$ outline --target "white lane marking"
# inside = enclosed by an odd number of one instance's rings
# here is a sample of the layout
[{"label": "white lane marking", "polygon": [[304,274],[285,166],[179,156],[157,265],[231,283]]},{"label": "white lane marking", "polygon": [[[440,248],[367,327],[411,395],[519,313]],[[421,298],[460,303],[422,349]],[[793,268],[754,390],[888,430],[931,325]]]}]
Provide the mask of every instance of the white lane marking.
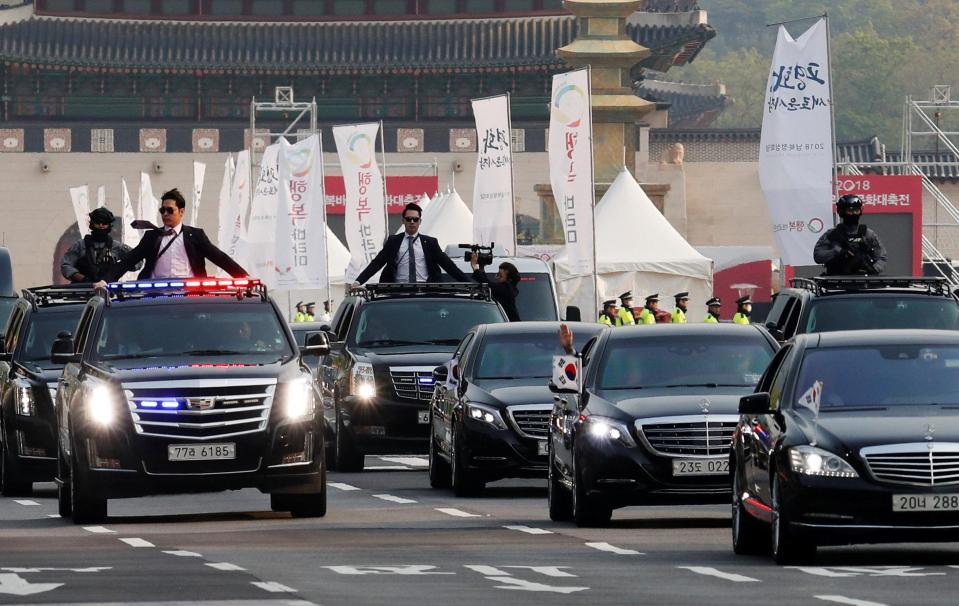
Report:
[{"label": "white lane marking", "polygon": [[860,576],[879,577],[913,577],[936,576],[944,576],[946,572],[923,572],[923,567],[889,566],[859,567],[800,567],[790,567],[808,574],[832,578],[856,577]]},{"label": "white lane marking", "polygon": [[198,553],[190,551],[182,550],[171,550],[162,552],[165,554],[181,557],[194,557],[199,558],[203,556]]},{"label": "white lane marking", "polygon": [[568,594],[589,589],[589,587],[575,587],[553,586],[529,581],[509,576],[503,577],[485,577],[491,580],[502,584],[494,586],[500,589],[539,592],[544,592]]},{"label": "white lane marking", "polygon": [[509,525],[503,527],[507,529],[523,532],[529,534],[538,535],[553,534],[553,532],[545,529],[538,528],[521,525]]},{"label": "white lane marking", "polygon": [[438,566],[428,565],[400,565],[398,566],[325,566],[323,567],[342,575],[391,575],[412,576],[435,575],[454,575],[457,573],[439,571],[435,570]]},{"label": "white lane marking", "polygon": [[428,467],[429,464],[427,458],[422,458],[407,456],[380,456],[379,459],[385,462],[414,467]]},{"label": "white lane marking", "polygon": [[154,544],[141,538],[120,538],[119,540],[124,543],[132,547],[137,548],[148,548],[155,547]]},{"label": "white lane marking", "polygon": [[94,573],[112,569],[112,567],[97,567],[75,568],[49,567],[2,567],[0,571],[23,574],[27,573],[50,572],[63,572],[86,573]]},{"label": "white lane marking", "polygon": [[266,591],[274,593],[279,593],[283,592],[288,593],[296,593],[295,589],[289,587],[276,582],[251,582],[251,584]]},{"label": "white lane marking", "polygon": [[58,518],[62,517],[58,514],[47,514],[47,516],[45,517],[52,518]]},{"label": "white lane marking", "polygon": [[577,575],[561,570],[564,568],[570,568],[567,566],[532,566],[511,565],[504,568],[529,570],[549,577],[571,577],[575,578]]},{"label": "white lane marking", "polygon": [[606,542],[586,542],[586,546],[595,549],[620,555],[644,555],[643,553],[635,550],[618,547]]},{"label": "white lane marking", "polygon": [[365,466],[364,469],[368,471],[380,471],[399,470],[405,470],[403,471],[412,470],[412,468],[408,466],[396,465],[394,466]]},{"label": "white lane marking", "polygon": [[734,582],[760,582],[759,579],[732,573],[727,573],[712,567],[686,566],[679,566],[676,568],[689,570],[695,573],[707,576],[710,576]]},{"label": "white lane marking", "polygon": [[408,504],[417,503],[416,500],[396,496],[388,494],[379,494],[371,496],[386,501],[402,504]]},{"label": "white lane marking", "polygon": [[333,482],[329,482],[327,486],[343,491],[358,491],[362,489],[345,483]]},{"label": "white lane marking", "polygon": [[4,573],[0,575],[0,593],[24,596],[50,591],[62,586],[64,583],[30,583],[25,579],[14,573]]},{"label": "white lane marking", "polygon": [[478,514],[469,513],[458,509],[452,508],[435,508],[436,512],[437,511],[451,516],[464,518],[479,517],[483,517]]},{"label": "white lane marking", "polygon": [[116,531],[107,528],[103,526],[84,526],[83,529],[91,533],[98,534],[115,534]]},{"label": "white lane marking", "polygon": [[14,502],[23,506],[39,506],[39,503],[33,500],[25,499],[15,499]]},{"label": "white lane marking", "polygon": [[511,574],[495,567],[484,565],[465,565],[466,568],[485,576],[498,577],[503,577],[508,576]]},{"label": "white lane marking", "polygon": [[226,571],[245,571],[246,569],[237,565],[231,563],[225,562],[218,562],[216,563],[206,563],[206,566],[213,568],[217,570]]},{"label": "white lane marking", "polygon": [[855,599],[837,595],[816,595],[815,598],[824,601],[855,606],[884,606],[886,605],[876,602]]}]

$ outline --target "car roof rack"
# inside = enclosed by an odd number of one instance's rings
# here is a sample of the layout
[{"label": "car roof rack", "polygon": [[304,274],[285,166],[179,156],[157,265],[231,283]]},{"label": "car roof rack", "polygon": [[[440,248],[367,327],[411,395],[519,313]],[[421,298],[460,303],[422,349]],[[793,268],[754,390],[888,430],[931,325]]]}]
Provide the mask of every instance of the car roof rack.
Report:
[{"label": "car roof rack", "polygon": [[22,289],[22,297],[29,302],[34,312],[40,307],[84,303],[96,294],[92,284],[77,284],[75,285],[52,285]]},{"label": "car roof rack", "polygon": [[912,277],[908,276],[896,277],[872,276],[822,276],[809,278],[793,278],[790,282],[792,287],[809,291],[818,295],[833,294],[844,292],[889,289],[906,289],[936,296],[953,296],[949,281],[941,277]]},{"label": "car roof rack", "polygon": [[438,283],[376,283],[352,289],[348,292],[348,296],[357,296],[369,300],[388,298],[399,295],[422,296],[442,296],[461,297],[488,301],[492,299],[489,285],[484,283],[466,282],[440,282]]},{"label": "car roof rack", "polygon": [[268,300],[268,289],[260,280],[254,279],[188,278],[176,279],[142,280],[109,283],[106,288],[98,288],[96,293],[103,297],[108,306],[112,300],[122,301],[126,300],[168,297],[187,297],[210,296],[233,297],[239,300],[247,298],[259,297],[263,302]]}]

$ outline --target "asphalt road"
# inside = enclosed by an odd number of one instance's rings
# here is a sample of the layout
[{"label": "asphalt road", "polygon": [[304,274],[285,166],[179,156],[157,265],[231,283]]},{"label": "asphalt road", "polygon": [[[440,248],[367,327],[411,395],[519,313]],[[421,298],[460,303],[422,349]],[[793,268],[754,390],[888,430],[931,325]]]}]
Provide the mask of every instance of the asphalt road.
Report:
[{"label": "asphalt road", "polygon": [[39,485],[31,498],[0,498],[0,604],[103,604],[296,605],[551,604],[746,604],[955,605],[959,579],[959,545],[881,545],[822,549],[814,566],[781,568],[764,557],[737,557],[730,551],[728,506],[647,507],[618,510],[609,529],[581,529],[547,519],[544,481],[509,481],[492,484],[482,498],[461,499],[429,488],[423,459],[411,457],[367,457],[368,471],[358,474],[330,474],[329,514],[323,519],[296,519],[269,511],[269,497],[253,491],[111,501],[108,521],[100,526],[79,527],[57,517],[54,485]]}]

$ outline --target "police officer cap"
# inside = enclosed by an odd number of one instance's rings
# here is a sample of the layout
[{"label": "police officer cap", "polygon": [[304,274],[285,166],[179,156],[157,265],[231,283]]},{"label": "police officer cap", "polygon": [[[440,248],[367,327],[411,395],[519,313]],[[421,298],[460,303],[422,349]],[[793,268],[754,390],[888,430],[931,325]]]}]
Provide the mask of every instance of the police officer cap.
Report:
[{"label": "police officer cap", "polygon": [[742,305],[746,304],[750,304],[752,303],[751,299],[749,295],[738,298],[736,301],[737,304]]},{"label": "police officer cap", "polygon": [[717,297],[712,297],[714,298],[710,298],[706,303],[707,308],[708,307],[721,305],[721,300]]},{"label": "police officer cap", "polygon": [[660,301],[659,300],[659,295],[658,293],[647,296],[645,299],[647,303],[656,302]]},{"label": "police officer cap", "polygon": [[674,295],[674,298],[678,301],[684,299],[688,299],[689,295],[688,291],[686,292],[681,292]]},{"label": "police officer cap", "polygon": [[111,224],[114,222],[115,218],[114,214],[108,209],[104,207],[99,207],[90,212],[89,216],[91,223],[98,224]]},{"label": "police officer cap", "polygon": [[619,295],[619,299],[624,303],[629,300],[632,300],[633,296],[631,290]]},{"label": "police officer cap", "polygon": [[298,301],[295,306],[298,308],[304,305],[304,302],[302,301]]},{"label": "police officer cap", "polygon": [[305,306],[310,307],[315,307],[315,302],[310,302],[305,304],[307,305]]},{"label": "police officer cap", "polygon": [[610,300],[604,301],[603,305],[604,309],[609,307],[616,306],[616,300],[614,299]]}]

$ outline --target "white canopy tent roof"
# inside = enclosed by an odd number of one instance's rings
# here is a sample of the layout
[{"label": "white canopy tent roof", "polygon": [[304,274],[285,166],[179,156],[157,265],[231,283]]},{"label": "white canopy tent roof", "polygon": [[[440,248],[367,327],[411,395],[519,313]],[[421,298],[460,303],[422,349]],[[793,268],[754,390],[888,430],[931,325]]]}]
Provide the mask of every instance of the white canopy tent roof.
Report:
[{"label": "white canopy tent roof", "polygon": [[[659,293],[662,309],[672,309],[672,295],[688,290],[690,299],[690,310],[696,310],[712,296],[712,261],[699,253],[678,233],[655,206],[629,172],[623,168],[595,209],[596,247],[599,302],[616,297],[627,291],[633,291],[635,306],[642,306],[645,295]],[[554,271],[561,304],[579,306],[586,322],[598,315],[597,302],[591,299],[593,291],[592,275],[571,275],[567,255],[564,250],[554,258]],[[700,321],[700,314],[690,313],[690,321]]]},{"label": "white canopy tent roof", "polygon": [[347,248],[330,229],[328,224],[326,228],[327,250],[327,266],[331,284],[336,285],[340,285],[345,283],[345,272],[351,260],[351,255]]},{"label": "white canopy tent roof", "polygon": [[426,217],[420,229],[425,234],[437,238],[441,249],[445,249],[447,245],[472,242],[473,234],[473,214],[454,188],[443,200],[430,202],[430,213],[425,213]]}]

